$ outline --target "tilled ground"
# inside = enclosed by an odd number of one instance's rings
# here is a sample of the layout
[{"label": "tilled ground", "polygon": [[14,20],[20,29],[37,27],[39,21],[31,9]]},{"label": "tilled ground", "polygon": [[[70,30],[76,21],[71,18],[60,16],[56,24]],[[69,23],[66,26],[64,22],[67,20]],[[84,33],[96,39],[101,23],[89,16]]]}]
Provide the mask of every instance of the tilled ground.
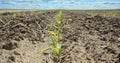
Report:
[{"label": "tilled ground", "polygon": [[[97,15],[94,16],[82,13],[76,12],[78,13],[73,13],[68,11],[64,11],[63,13],[65,18],[65,26],[62,32],[62,37],[61,41],[62,45],[62,53],[60,63],[120,63],[120,18],[107,18]],[[26,14],[21,15],[11,18],[6,21],[4,21],[0,20],[0,63],[55,63],[56,61],[56,56],[53,51],[47,51],[42,54],[40,52],[38,55],[38,51],[50,45],[51,43],[50,39],[49,38],[49,34],[45,31],[49,29],[54,29],[47,26],[47,25],[51,23],[54,23],[54,16],[59,12],[55,11],[48,11],[44,13],[39,13],[34,15]],[[4,14],[2,15],[7,15],[8,13]]]}]

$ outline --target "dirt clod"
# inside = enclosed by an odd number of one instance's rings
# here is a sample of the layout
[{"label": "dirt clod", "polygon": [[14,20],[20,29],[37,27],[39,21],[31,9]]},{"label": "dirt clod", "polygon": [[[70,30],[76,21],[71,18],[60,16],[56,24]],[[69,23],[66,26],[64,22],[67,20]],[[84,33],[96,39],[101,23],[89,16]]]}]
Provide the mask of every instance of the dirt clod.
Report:
[{"label": "dirt clod", "polygon": [[15,62],[15,58],[16,57],[12,56],[8,58],[10,59],[10,60],[14,62]]}]

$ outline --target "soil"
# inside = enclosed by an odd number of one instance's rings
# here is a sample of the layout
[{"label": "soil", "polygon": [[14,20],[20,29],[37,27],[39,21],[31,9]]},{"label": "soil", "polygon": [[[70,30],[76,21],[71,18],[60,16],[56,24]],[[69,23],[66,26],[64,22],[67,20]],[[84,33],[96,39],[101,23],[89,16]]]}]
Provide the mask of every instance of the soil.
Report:
[{"label": "soil", "polygon": [[[61,32],[61,36],[62,52],[59,63],[120,63],[120,18],[105,17],[98,15],[92,15],[78,12],[74,13],[67,11],[63,11],[65,24],[63,31]],[[54,29],[46,25],[50,24],[55,22],[54,17],[58,12],[59,11],[45,11],[47,12],[31,15],[28,13],[13,17],[4,21],[3,21],[1,17],[0,24],[0,63],[57,63],[57,58],[54,52],[50,50],[40,53],[39,51],[51,45],[51,41],[49,37],[49,34],[45,31],[49,29]],[[11,13],[6,12],[8,13],[3,13],[4,16],[11,14]]]}]

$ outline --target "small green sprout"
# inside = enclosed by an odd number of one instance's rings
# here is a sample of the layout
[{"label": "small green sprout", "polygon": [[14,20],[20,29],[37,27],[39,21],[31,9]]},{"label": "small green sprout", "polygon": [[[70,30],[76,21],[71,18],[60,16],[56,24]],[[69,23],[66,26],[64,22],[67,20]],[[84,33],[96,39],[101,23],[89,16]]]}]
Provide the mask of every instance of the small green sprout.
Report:
[{"label": "small green sprout", "polygon": [[55,31],[48,30],[46,31],[50,34],[50,38],[52,42],[52,46],[46,48],[41,51],[45,51],[51,49],[56,53],[59,58],[61,54],[61,50],[60,37],[60,33],[62,30],[63,16],[62,11],[60,11],[55,17],[55,24],[49,24],[50,27],[54,27],[55,29]]},{"label": "small green sprout", "polygon": [[16,13],[14,13],[13,16],[16,17]]}]

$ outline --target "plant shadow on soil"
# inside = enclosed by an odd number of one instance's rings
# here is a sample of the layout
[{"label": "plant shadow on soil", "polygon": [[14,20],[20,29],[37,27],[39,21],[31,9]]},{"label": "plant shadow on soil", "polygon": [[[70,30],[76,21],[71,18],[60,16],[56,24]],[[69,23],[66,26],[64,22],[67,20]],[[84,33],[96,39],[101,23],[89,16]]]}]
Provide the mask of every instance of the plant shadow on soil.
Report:
[{"label": "plant shadow on soil", "polygon": [[[63,11],[64,16],[66,23],[65,27],[62,32],[62,40],[61,38],[62,46],[62,51],[61,58],[59,62],[60,63],[120,63],[120,18],[105,17],[98,15],[92,15],[80,12]],[[44,11],[46,12],[31,14],[26,12],[26,13],[12,17],[8,19],[0,18],[0,63],[52,63],[56,62],[56,56],[53,51],[46,51],[42,54],[37,54],[38,51],[50,45],[51,43],[50,39],[49,38],[49,34],[44,30],[51,29],[53,28],[47,26],[47,24],[54,23],[54,16],[59,12],[57,11]],[[1,13],[0,16],[5,16],[10,14],[12,13]]]}]

